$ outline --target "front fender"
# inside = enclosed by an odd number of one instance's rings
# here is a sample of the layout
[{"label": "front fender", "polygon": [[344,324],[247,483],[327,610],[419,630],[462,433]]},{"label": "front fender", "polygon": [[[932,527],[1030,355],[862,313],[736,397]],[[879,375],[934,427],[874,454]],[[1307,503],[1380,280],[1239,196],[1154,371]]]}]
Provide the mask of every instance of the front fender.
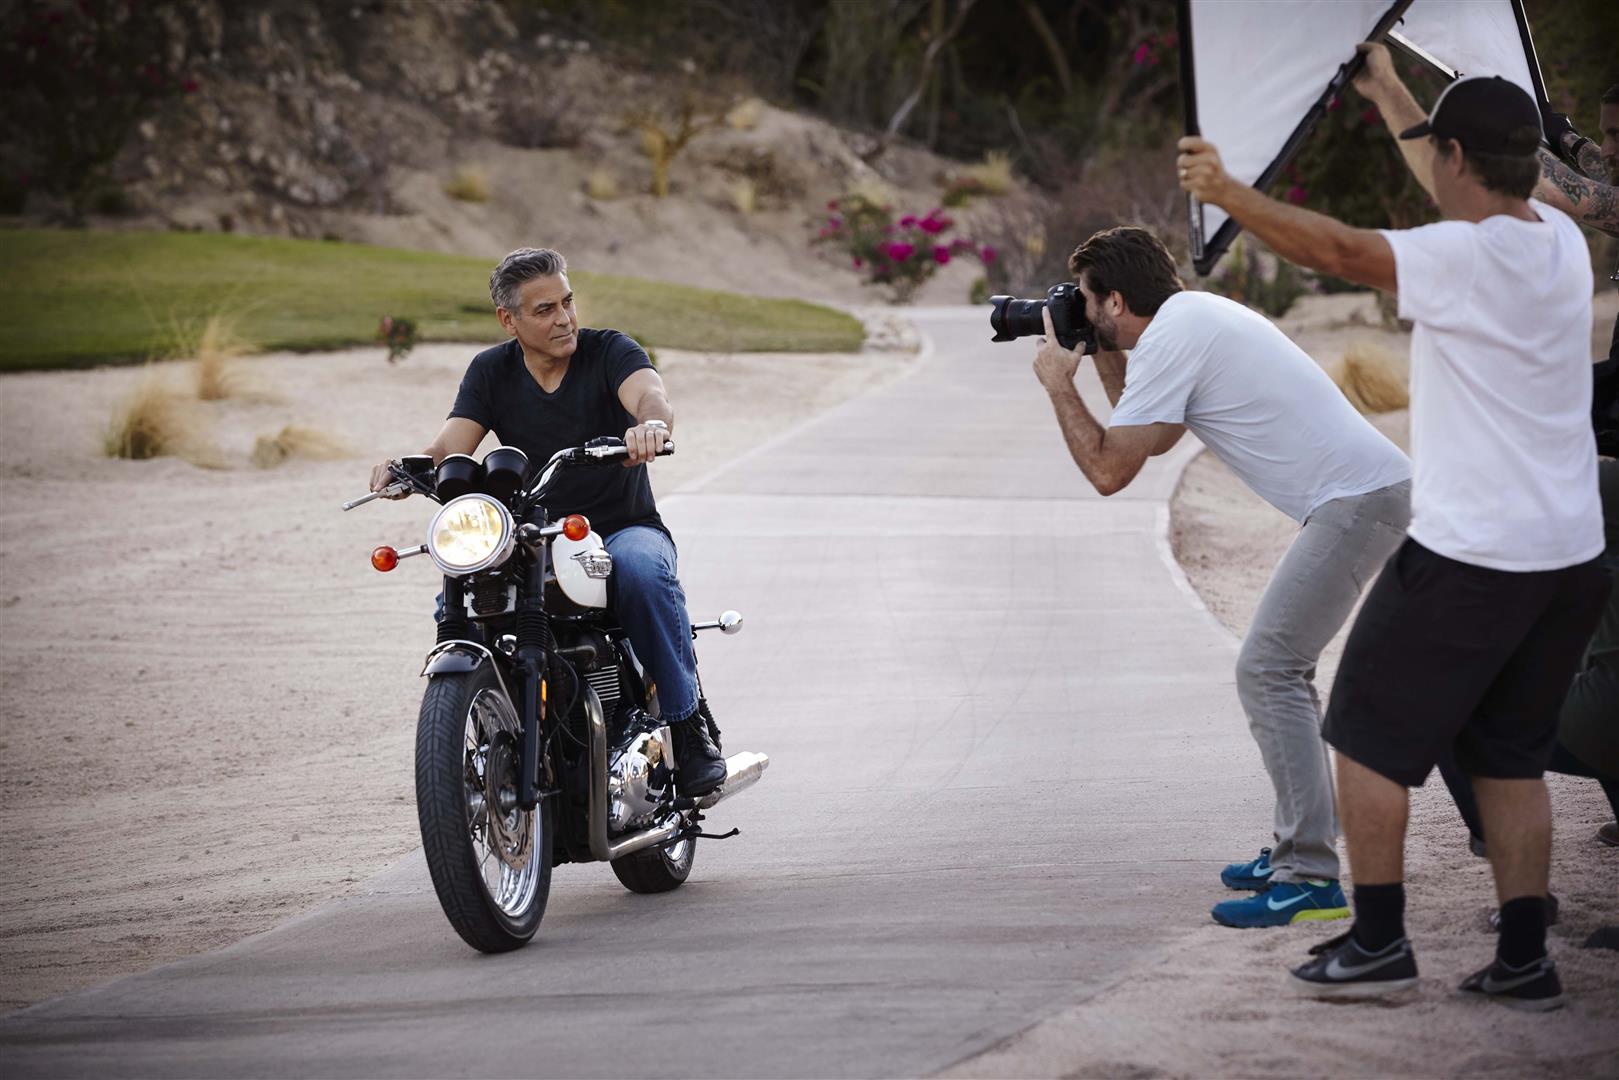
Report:
[{"label": "front fender", "polygon": [[429,652],[420,675],[425,678],[440,675],[471,673],[487,663],[493,668],[502,690],[516,708],[520,700],[513,694],[503,665],[494,653],[482,644],[466,640],[453,640],[438,644]]}]

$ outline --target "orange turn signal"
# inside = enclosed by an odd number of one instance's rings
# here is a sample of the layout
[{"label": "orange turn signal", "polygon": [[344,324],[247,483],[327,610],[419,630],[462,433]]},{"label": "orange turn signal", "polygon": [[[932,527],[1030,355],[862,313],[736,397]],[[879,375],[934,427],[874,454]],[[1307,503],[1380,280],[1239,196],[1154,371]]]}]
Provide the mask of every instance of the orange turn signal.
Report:
[{"label": "orange turn signal", "polygon": [[563,534],[568,540],[577,541],[585,539],[590,530],[590,525],[588,520],[584,515],[574,514],[565,518],[563,524]]},{"label": "orange turn signal", "polygon": [[371,561],[373,566],[377,571],[386,572],[393,570],[397,567],[399,560],[398,552],[390,546],[378,546],[371,554]]}]

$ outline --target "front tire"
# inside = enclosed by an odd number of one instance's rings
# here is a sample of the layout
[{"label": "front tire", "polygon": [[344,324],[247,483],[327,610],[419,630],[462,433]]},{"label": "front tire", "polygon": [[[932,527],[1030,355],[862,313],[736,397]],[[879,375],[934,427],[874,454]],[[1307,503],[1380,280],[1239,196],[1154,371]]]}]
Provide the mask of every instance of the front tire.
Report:
[{"label": "front tire", "polygon": [[645,894],[663,893],[677,888],[688,879],[695,861],[696,838],[689,838],[640,851],[613,861],[610,865],[618,879],[629,891]]},{"label": "front tire", "polygon": [[521,724],[489,662],[471,672],[433,675],[423,699],[418,724],[416,755],[417,806],[425,857],[443,911],[458,934],[472,947],[488,954],[520,948],[536,934],[545,910],[550,885],[553,817],[550,802],[544,799],[530,812],[515,808]]}]

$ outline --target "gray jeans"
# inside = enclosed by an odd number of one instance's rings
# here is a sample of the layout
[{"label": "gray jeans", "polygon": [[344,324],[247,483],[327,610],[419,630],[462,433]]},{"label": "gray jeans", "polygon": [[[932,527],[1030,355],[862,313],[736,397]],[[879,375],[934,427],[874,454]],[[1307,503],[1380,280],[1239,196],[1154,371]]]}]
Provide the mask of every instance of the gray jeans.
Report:
[{"label": "gray jeans", "polygon": [[1240,652],[1236,675],[1238,693],[1276,793],[1272,881],[1340,878],[1335,842],[1338,830],[1327,748],[1321,737],[1321,707],[1314,682],[1319,655],[1344,624],[1359,597],[1402,541],[1409,522],[1410,482],[1403,482],[1360,495],[1332,500],[1315,509],[1272,574]]}]

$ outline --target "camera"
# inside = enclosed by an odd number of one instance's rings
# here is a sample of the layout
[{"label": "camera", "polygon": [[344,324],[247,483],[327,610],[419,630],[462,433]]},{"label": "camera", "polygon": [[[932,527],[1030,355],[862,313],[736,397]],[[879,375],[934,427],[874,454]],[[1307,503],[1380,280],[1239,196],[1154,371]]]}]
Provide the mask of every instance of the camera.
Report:
[{"label": "camera", "polygon": [[1045,334],[1042,309],[1050,308],[1056,342],[1067,350],[1083,344],[1084,353],[1095,353],[1097,346],[1095,330],[1086,318],[1083,298],[1074,282],[1065,282],[1050,287],[1045,300],[1028,300],[1002,295],[990,297],[992,308],[990,320],[995,335],[991,340],[995,342],[1011,341],[1023,336]]}]

